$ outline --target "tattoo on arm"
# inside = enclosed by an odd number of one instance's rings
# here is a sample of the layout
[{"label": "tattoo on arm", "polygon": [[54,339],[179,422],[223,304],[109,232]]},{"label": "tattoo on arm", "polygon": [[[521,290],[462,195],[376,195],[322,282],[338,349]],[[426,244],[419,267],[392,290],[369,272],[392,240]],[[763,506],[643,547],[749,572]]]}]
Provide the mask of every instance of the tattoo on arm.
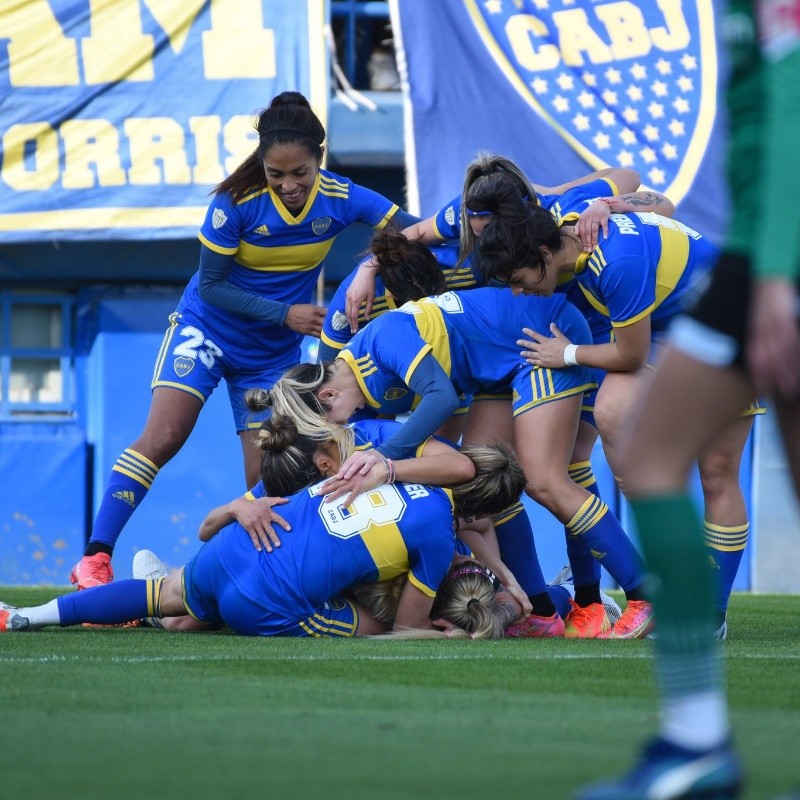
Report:
[{"label": "tattoo on arm", "polygon": [[644,191],[633,193],[618,196],[620,200],[634,206],[655,206],[662,205],[664,200],[664,196],[656,192]]}]

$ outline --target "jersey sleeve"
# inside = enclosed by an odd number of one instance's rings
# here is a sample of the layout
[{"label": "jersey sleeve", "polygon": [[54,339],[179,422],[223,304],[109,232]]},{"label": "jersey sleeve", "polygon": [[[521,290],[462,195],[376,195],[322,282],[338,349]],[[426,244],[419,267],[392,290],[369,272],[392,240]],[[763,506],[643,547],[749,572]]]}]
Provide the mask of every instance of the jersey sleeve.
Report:
[{"label": "jersey sleeve", "polygon": [[342,349],[352,337],[349,322],[345,313],[346,301],[346,292],[355,276],[355,270],[343,280],[337,289],[328,307],[321,334],[321,342],[337,351]]},{"label": "jersey sleeve", "polygon": [[423,538],[413,549],[409,550],[409,556],[410,570],[408,574],[408,580],[421,591],[431,598],[435,596],[451,565],[455,549],[455,535],[451,533],[448,537],[444,532],[441,536],[431,531],[433,535]]},{"label": "jersey sleeve", "polygon": [[351,184],[351,202],[352,222],[361,222],[374,228],[379,229],[383,228],[388,222],[399,210],[398,206],[379,193],[358,184]]},{"label": "jersey sleeve", "polygon": [[442,240],[459,240],[460,234],[461,195],[459,195],[438,211],[434,218],[433,223],[435,235]]},{"label": "jersey sleeve", "polygon": [[242,225],[239,208],[230,195],[226,193],[216,194],[207,210],[205,218],[199,233],[199,239],[207,247],[213,251],[223,255],[233,255],[239,248]]},{"label": "jersey sleeve", "polygon": [[265,497],[266,495],[266,490],[263,481],[259,481],[256,485],[246,492],[244,496],[246,499],[253,500]]},{"label": "jersey sleeve", "polygon": [[[655,288],[652,274],[645,268],[648,258],[647,252],[643,249],[635,253],[630,252],[616,258],[600,270],[597,280],[601,302],[606,306],[609,317],[613,326],[620,327],[632,324],[652,313],[655,303]],[[593,255],[589,260],[587,270],[592,268]],[[635,240],[636,245],[643,245],[643,241]],[[594,252],[601,251],[599,247]]]}]

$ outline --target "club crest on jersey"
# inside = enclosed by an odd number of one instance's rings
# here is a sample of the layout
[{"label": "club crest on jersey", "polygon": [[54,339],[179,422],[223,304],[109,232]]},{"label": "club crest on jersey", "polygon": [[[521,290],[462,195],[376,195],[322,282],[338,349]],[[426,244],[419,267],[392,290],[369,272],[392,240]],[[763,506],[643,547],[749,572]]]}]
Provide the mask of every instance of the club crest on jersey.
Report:
[{"label": "club crest on jersey", "polygon": [[215,208],[212,213],[212,218],[211,220],[213,229],[218,229],[225,225],[228,219],[223,210],[219,208]]},{"label": "club crest on jersey", "polygon": [[450,225],[454,225],[456,220],[455,215],[455,209],[453,205],[449,205],[446,210],[444,217],[446,222]]},{"label": "club crest on jersey", "polygon": [[337,611],[343,610],[346,606],[345,601],[340,598],[334,598],[324,604],[325,608],[330,610]]},{"label": "club crest on jersey", "polygon": [[184,377],[190,372],[191,372],[195,364],[195,360],[181,356],[176,358],[175,358],[173,366],[175,372],[178,377]]},{"label": "club crest on jersey", "polygon": [[338,310],[334,312],[334,313],[331,319],[331,324],[333,329],[339,331],[349,328],[349,323],[346,314]]},{"label": "club crest on jersey", "polygon": [[638,170],[643,183],[664,193],[677,203],[686,193],[694,179],[709,140],[716,111],[717,62],[713,0],[660,0],[648,4],[623,0],[463,0],[494,64],[531,108],[595,169],[614,165]]},{"label": "club crest on jersey", "polygon": [[408,390],[403,387],[392,387],[387,390],[384,395],[384,400],[391,401],[399,399],[408,394]]},{"label": "club crest on jersey", "polygon": [[327,231],[330,226],[332,221],[330,217],[324,217],[313,220],[312,225],[312,230],[314,234],[319,236],[323,234]]}]

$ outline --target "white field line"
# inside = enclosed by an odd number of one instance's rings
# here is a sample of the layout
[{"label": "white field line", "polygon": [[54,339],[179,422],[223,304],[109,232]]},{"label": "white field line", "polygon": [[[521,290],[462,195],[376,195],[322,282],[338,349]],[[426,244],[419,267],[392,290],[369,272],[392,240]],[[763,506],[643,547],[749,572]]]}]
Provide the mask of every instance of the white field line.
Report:
[{"label": "white field line", "polygon": [[[494,661],[497,657],[491,653],[482,654],[422,655],[383,655],[339,654],[331,656],[307,655],[282,655],[256,654],[243,656],[227,655],[124,656],[103,657],[75,655],[9,656],[0,656],[0,664],[49,663],[120,663],[124,664],[202,662],[292,662],[377,661],[397,662],[450,661]],[[529,661],[534,660],[634,660],[650,659],[650,653],[636,653],[598,654],[538,654],[502,655],[501,660]],[[800,654],[773,655],[765,654],[737,654],[728,658],[738,660],[766,660],[785,661],[800,660]]]}]

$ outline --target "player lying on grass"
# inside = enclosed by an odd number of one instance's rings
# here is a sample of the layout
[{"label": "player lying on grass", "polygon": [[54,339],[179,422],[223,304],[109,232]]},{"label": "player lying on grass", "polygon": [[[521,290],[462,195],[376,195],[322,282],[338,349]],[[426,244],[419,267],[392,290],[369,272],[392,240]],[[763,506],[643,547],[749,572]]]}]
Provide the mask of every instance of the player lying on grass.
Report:
[{"label": "player lying on grass", "polygon": [[[349,452],[344,443],[299,434],[292,420],[278,417],[262,426],[262,479],[271,495],[294,493],[280,511],[293,530],[273,553],[255,550],[247,532],[237,522],[213,537],[186,566],[164,579],[123,581],[56,598],[43,606],[17,609],[0,605],[0,632],[36,630],[48,625],[70,626],[86,622],[111,624],[139,618],[191,615],[211,627],[225,624],[241,635],[334,636],[346,637],[384,633],[388,626],[356,601],[342,596],[354,584],[388,580],[407,572],[392,629],[435,630],[431,615],[437,590],[445,581],[449,592],[464,582],[462,610],[446,620],[476,638],[499,638],[505,628],[521,615],[521,607],[504,591],[488,602],[467,592],[479,573],[462,569],[463,558],[457,557],[453,515],[491,514],[508,505],[524,486],[524,474],[510,449],[482,447],[465,452],[475,465],[476,477],[450,491],[419,484],[387,483],[360,495],[347,507],[325,502],[319,481],[336,473]],[[491,574],[485,569],[485,582],[492,582]]]}]

